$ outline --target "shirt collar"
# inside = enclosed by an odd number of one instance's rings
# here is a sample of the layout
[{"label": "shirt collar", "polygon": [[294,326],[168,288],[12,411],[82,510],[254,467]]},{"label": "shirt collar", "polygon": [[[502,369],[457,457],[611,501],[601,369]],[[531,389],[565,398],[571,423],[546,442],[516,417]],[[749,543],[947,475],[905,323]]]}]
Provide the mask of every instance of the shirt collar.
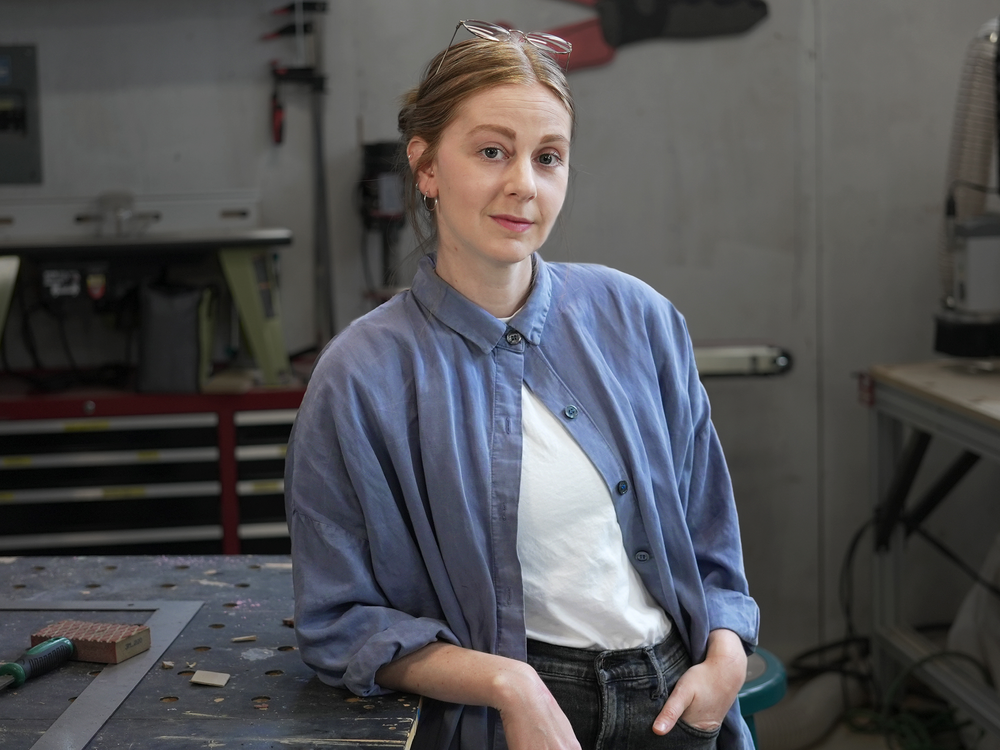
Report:
[{"label": "shirt collar", "polygon": [[525,304],[508,323],[500,320],[465,297],[439,277],[435,271],[436,255],[432,253],[421,258],[411,289],[418,302],[441,322],[486,352],[490,351],[501,342],[509,327],[515,329],[531,344],[538,346],[552,299],[552,279],[550,270],[537,252],[533,257],[535,265],[532,289]]}]

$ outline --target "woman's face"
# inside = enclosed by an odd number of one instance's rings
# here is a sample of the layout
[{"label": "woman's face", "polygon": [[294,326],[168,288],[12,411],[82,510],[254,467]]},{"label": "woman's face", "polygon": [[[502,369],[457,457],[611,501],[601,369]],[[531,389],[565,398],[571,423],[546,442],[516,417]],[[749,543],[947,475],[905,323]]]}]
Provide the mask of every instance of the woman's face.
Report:
[{"label": "woman's face", "polygon": [[[417,175],[421,193],[439,199],[435,212],[439,239],[438,254],[462,263],[466,269],[515,264],[525,260],[544,243],[563,204],[567,188],[571,125],[571,116],[559,99],[540,83],[527,85],[509,84],[485,90],[467,100],[444,131],[437,152],[429,167]],[[415,138],[410,149],[427,146]]]}]

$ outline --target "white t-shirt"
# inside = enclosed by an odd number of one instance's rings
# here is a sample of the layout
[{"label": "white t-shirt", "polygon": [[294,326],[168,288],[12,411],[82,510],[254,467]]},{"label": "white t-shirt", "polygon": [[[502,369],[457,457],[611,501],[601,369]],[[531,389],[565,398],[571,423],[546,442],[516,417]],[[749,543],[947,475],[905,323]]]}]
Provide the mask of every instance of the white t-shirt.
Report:
[{"label": "white t-shirt", "polygon": [[517,550],[522,569],[527,637],[551,644],[586,649],[627,649],[659,643],[669,634],[672,622],[654,601],[632,565],[626,551],[609,490],[599,472],[562,423],[526,387],[522,386],[523,451],[518,518]]}]

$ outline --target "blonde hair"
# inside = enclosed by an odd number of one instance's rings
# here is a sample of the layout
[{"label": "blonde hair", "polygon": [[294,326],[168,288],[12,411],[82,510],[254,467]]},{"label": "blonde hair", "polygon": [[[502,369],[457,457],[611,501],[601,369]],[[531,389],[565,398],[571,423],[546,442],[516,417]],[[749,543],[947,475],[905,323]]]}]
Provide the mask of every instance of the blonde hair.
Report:
[{"label": "blonde hair", "polygon": [[429,62],[420,84],[405,95],[398,117],[398,125],[403,147],[401,151],[405,160],[405,146],[416,136],[428,144],[417,161],[403,168],[406,213],[420,241],[425,244],[436,237],[436,227],[432,216],[421,210],[420,197],[415,176],[434,160],[443,133],[464,102],[476,94],[493,87],[510,84],[528,85],[538,83],[550,90],[566,107],[575,131],[575,107],[565,75],[558,61],[551,55],[527,43],[516,40],[499,42],[477,38],[461,42],[442,51]]}]

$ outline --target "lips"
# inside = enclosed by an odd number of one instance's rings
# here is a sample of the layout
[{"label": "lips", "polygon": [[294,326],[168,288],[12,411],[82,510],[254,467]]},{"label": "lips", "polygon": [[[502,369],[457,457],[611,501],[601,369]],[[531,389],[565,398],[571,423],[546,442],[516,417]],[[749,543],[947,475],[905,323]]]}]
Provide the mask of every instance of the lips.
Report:
[{"label": "lips", "polygon": [[511,231],[521,233],[525,232],[533,226],[533,222],[527,219],[509,215],[494,215],[490,217],[504,228]]}]

